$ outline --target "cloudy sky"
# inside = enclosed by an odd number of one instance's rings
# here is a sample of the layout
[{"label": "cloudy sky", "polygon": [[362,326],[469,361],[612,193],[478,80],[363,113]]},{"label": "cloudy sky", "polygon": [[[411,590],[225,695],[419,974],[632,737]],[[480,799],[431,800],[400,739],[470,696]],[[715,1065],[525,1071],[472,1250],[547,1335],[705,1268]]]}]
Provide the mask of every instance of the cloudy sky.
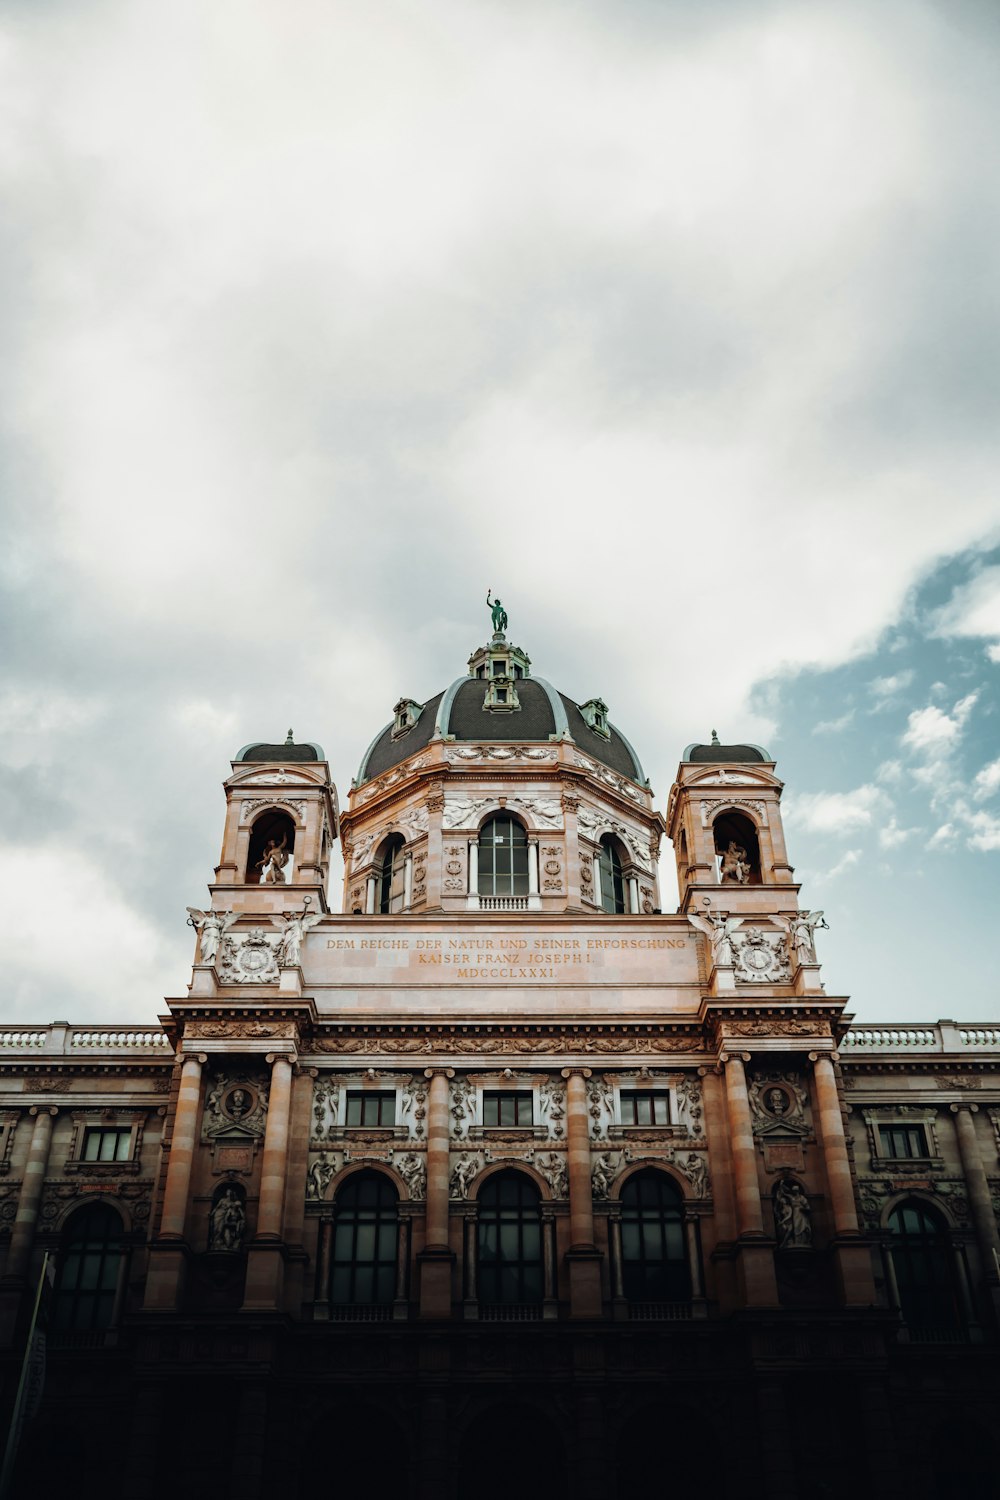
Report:
[{"label": "cloudy sky", "polygon": [[0,6],[0,487],[3,491],[0,871],[8,1020],[148,1020],[186,983],[192,948],[183,908],[201,902],[219,851],[227,761],[245,741],[295,734],[324,744],[343,796],[368,741],[403,691],[422,700],[455,677],[487,630],[486,587],[498,589],[535,668],[579,699],[601,692],[643,758],[662,807],[683,745],[717,730],[768,745],[787,784],[788,843],[809,904],[828,912],[821,950],[829,989],[850,994],[860,1019],[1000,1018],[993,954],[1000,858],[1000,506],[998,496],[1000,9],[990,0],[692,3],[688,0],[331,0],[5,1]]}]

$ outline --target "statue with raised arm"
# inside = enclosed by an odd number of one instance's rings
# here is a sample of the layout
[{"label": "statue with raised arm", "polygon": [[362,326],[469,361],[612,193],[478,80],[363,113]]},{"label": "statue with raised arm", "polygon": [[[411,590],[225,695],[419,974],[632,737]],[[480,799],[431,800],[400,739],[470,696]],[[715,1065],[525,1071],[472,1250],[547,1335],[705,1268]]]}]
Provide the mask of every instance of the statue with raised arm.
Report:
[{"label": "statue with raised arm", "polygon": [[311,898],[307,895],[301,912],[288,912],[271,919],[277,924],[283,924],[283,928],[279,950],[279,965],[292,967],[300,965],[301,947],[306,931],[319,923],[323,919],[320,913],[309,915],[308,910]]},{"label": "statue with raised arm", "polygon": [[815,933],[818,928],[829,929],[822,910],[815,911],[804,910],[775,918],[787,929],[789,947],[797,965],[816,963]]},{"label": "statue with raised arm", "polygon": [[695,912],[689,913],[690,921],[710,938],[715,967],[730,966],[734,963],[733,945],[732,941],[734,933],[742,924],[744,918],[732,916],[726,911],[707,911],[703,913]]},{"label": "statue with raised arm", "polygon": [[280,844],[273,837],[266,846],[263,858],[257,862],[257,867],[261,872],[261,883],[286,883],[286,876],[284,871],[290,857],[287,847],[287,834],[283,834]]},{"label": "statue with raised arm", "polygon": [[508,617],[499,597],[491,601],[491,590],[488,590],[486,602],[492,613],[492,622],[495,634],[503,634],[506,630],[508,622]]},{"label": "statue with raised arm", "polygon": [[745,884],[749,882],[751,868],[745,848],[730,840],[727,849],[721,852],[720,882],[725,883],[734,883]]},{"label": "statue with raised arm", "polygon": [[211,910],[205,911],[187,906],[188,916],[188,924],[201,933],[201,963],[214,964],[223,936],[237,920],[236,914],[230,910],[219,912]]}]

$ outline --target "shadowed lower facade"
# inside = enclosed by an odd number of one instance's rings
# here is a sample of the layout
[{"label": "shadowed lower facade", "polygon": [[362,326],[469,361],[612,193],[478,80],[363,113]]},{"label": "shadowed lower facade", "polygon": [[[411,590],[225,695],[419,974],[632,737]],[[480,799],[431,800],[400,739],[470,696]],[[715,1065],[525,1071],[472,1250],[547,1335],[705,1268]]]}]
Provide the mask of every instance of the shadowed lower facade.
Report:
[{"label": "shadowed lower facade", "polygon": [[[825,992],[815,946],[823,915],[802,906],[782,831],[780,779],[763,748],[717,741],[687,747],[661,813],[633,748],[598,697],[580,705],[532,674],[530,658],[498,629],[454,684],[423,704],[403,697],[366,752],[343,812],[320,746],[293,742],[245,746],[226,779],[222,850],[205,908],[189,908],[198,935],[190,981],[155,1028],[14,1027],[0,1034],[0,1207],[5,1407],[11,1410],[44,1253],[56,1270],[43,1302],[48,1357],[44,1388],[23,1428],[14,1494],[35,1494],[39,1482],[143,1500],[219,1494],[411,1493],[423,1500],[531,1492],[605,1500],[686,1484],[746,1500],[841,1494],[930,1497],[958,1494],[996,1472],[1000,1026],[851,1026],[845,999]],[[665,914],[657,863],[664,835],[674,848],[679,901]],[[328,906],[328,860],[339,837],[346,857],[342,910]]]}]

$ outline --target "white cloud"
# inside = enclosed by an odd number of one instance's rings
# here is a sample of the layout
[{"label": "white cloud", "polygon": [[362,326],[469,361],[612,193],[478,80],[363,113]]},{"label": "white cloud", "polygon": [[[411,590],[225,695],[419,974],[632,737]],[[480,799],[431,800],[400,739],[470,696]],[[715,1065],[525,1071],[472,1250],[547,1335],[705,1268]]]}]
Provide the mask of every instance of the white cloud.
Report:
[{"label": "white cloud", "polygon": [[[948,603],[936,613],[932,622],[934,633],[940,636],[975,636],[1000,637],[1000,565],[984,568],[969,581],[956,589]],[[997,648],[988,648],[992,661],[997,659],[991,652]]]},{"label": "white cloud", "polygon": [[862,849],[855,848],[845,852],[841,859],[835,863],[833,867],[824,873],[817,875],[816,880],[820,882],[832,880],[844,874],[858,863],[862,857]]},{"label": "white cloud", "polygon": [[938,827],[925,846],[928,850],[951,849],[957,844],[959,835],[953,824],[948,822]]},{"label": "white cloud", "polygon": [[891,805],[885,793],[875,785],[867,784],[848,792],[798,794],[785,800],[785,821],[792,826],[814,833],[847,836],[862,828],[871,826],[876,817],[885,813]]},{"label": "white cloud", "polygon": [[815,735],[840,733],[848,728],[855,718],[855,711],[852,707],[837,719],[817,723],[811,732]]},{"label": "white cloud", "polygon": [[961,737],[962,730],[979,696],[974,692],[964,697],[956,703],[950,715],[933,705],[911,712],[908,718],[908,727],[901,739],[901,744],[914,753],[933,761],[945,760]]},{"label": "white cloud", "polygon": [[100,696],[89,694],[75,694],[52,688],[15,686],[0,695],[0,763],[12,770],[20,770],[29,765],[47,765],[54,759],[65,759],[69,742],[75,733],[91,725],[106,712],[106,704]]},{"label": "white cloud", "polygon": [[986,654],[989,660],[995,664],[1000,664],[1000,642],[991,645],[986,648]]},{"label": "white cloud", "polygon": [[903,780],[904,772],[902,762],[894,758],[880,763],[876,771],[876,779],[889,785],[897,785]]},{"label": "white cloud", "polygon": [[973,782],[973,791],[977,800],[983,800],[995,794],[1000,788],[1000,757],[981,769],[976,775]]},{"label": "white cloud", "polygon": [[967,826],[971,830],[967,839],[967,846],[971,849],[987,852],[1000,850],[1000,818],[983,810],[979,810],[968,815],[966,819]]},{"label": "white cloud", "polygon": [[913,669],[907,669],[897,674],[877,677],[868,683],[869,694],[875,701],[872,712],[879,712],[891,706],[906,689],[911,685],[915,675]]},{"label": "white cloud", "polygon": [[907,828],[901,827],[898,823],[896,817],[892,816],[887,824],[880,829],[878,837],[880,848],[889,849],[898,847],[921,831],[916,827]]}]

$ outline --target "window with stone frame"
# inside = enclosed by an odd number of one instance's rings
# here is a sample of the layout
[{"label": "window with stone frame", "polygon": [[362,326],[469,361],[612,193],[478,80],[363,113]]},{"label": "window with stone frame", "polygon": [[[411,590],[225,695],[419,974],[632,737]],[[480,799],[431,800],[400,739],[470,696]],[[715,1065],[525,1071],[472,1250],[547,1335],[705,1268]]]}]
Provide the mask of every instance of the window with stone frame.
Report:
[{"label": "window with stone frame", "polygon": [[91,1203],[74,1212],[67,1222],[61,1240],[56,1281],[52,1304],[52,1323],[57,1330],[79,1332],[94,1332],[111,1326],[114,1316],[123,1250],[123,1228],[121,1218],[113,1208],[103,1203]]},{"label": "window with stone frame", "polygon": [[899,1159],[924,1159],[930,1156],[924,1125],[897,1122],[878,1126],[879,1155],[886,1158]]},{"label": "window with stone frame", "polygon": [[347,1092],[346,1123],[348,1127],[377,1127],[386,1128],[393,1127],[396,1122],[396,1091],[385,1091],[365,1090]]},{"label": "window with stone frame", "polygon": [[483,1127],[528,1127],[533,1125],[533,1096],[531,1091],[500,1090],[483,1092]]},{"label": "window with stone frame", "polygon": [[74,1112],[70,1148],[65,1170],[70,1173],[135,1173],[139,1171],[141,1147],[146,1118],[144,1113],[131,1114],[108,1110]]},{"label": "window with stone frame", "polygon": [[670,1105],[669,1090],[621,1090],[620,1095],[620,1112],[622,1126],[633,1126],[670,1125]]},{"label": "window with stone frame", "polygon": [[98,1126],[85,1128],[81,1158],[86,1163],[106,1163],[131,1160],[133,1132],[131,1126]]}]

